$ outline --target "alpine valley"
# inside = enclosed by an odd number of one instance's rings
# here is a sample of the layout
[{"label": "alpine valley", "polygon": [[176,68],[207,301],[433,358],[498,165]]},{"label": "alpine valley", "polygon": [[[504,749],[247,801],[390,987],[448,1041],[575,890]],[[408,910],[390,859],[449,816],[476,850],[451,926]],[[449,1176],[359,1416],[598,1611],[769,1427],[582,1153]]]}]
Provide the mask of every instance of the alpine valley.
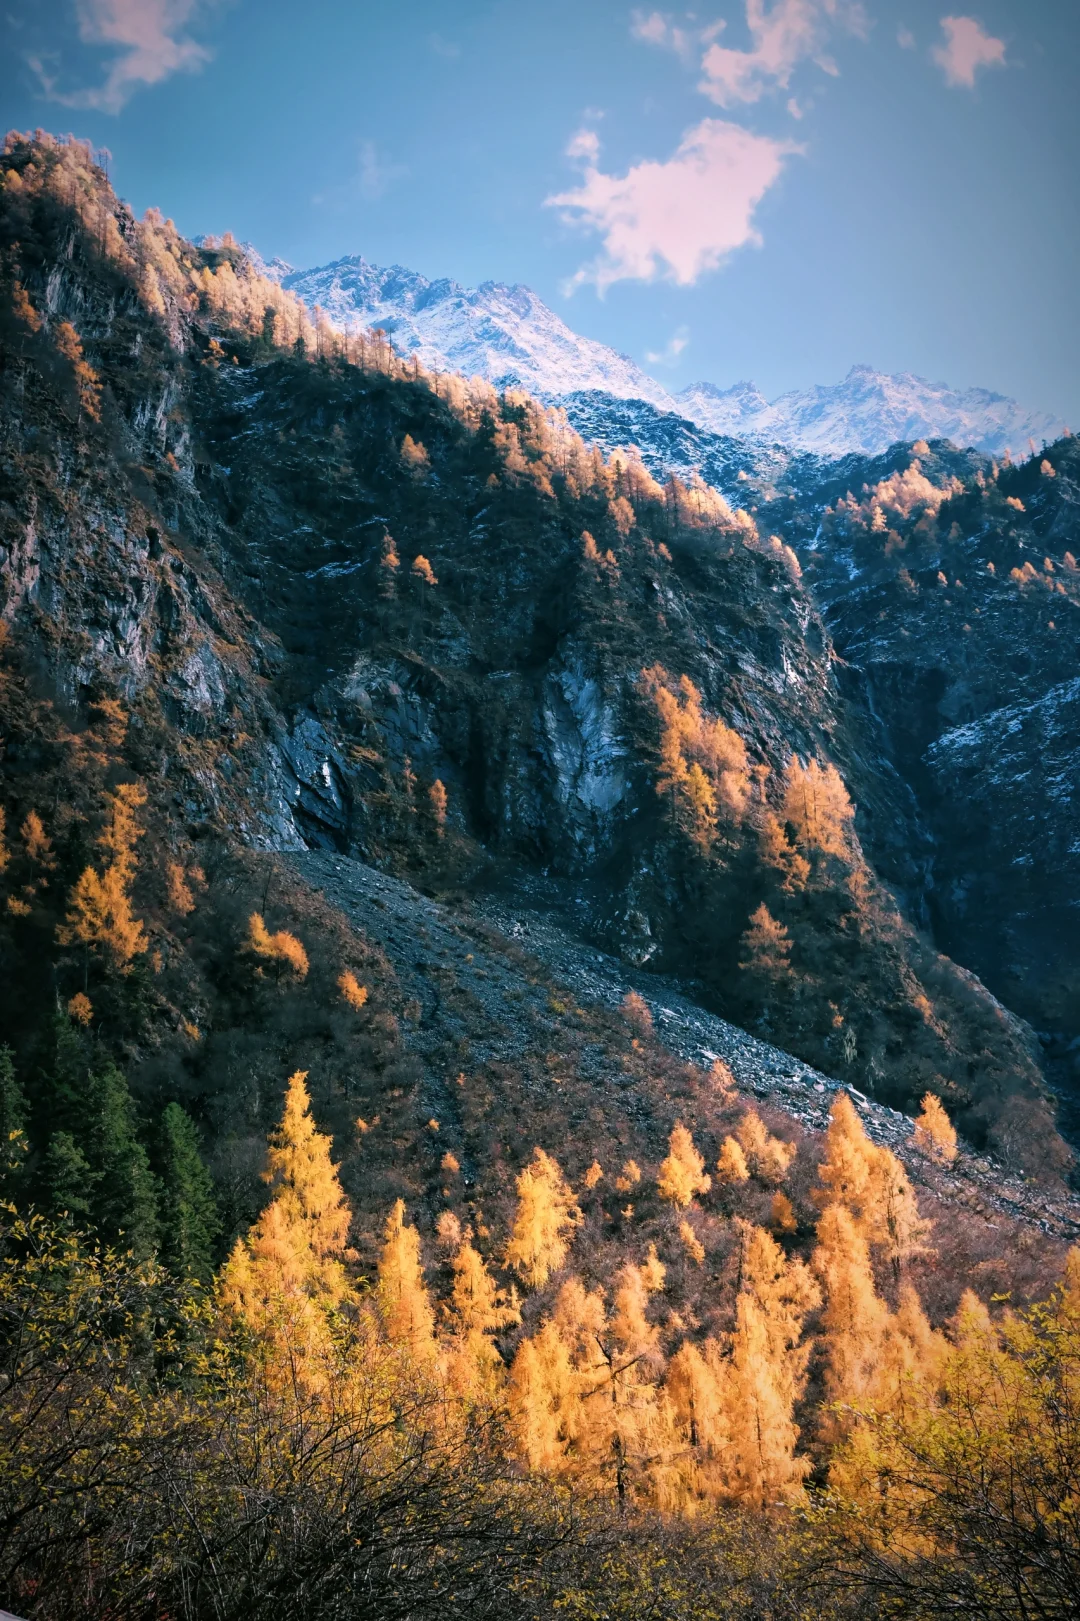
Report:
[{"label": "alpine valley", "polygon": [[[11,134],[0,159],[0,1203],[0,1601],[32,1617],[598,1617],[1067,1616],[1079,1568],[1073,1516],[1044,1513],[1053,1471],[1036,1420],[1080,1311],[1075,1147],[1080,1144],[1080,449],[1064,426],[997,396],[854,368],[842,383],[765,401],[751,384],[669,393],[624,356],[576,336],[525,287],[462,287],[356,259],[298,272],[225,238],[188,242],[154,209],[137,221],[84,145]],[[979,1482],[1038,1478],[1033,1530],[981,1557],[990,1514],[951,1458],[957,1401],[923,1393],[987,1365],[1008,1396],[980,1435]],[[1029,1611],[980,1598],[1016,1566],[1039,1594]]]}]

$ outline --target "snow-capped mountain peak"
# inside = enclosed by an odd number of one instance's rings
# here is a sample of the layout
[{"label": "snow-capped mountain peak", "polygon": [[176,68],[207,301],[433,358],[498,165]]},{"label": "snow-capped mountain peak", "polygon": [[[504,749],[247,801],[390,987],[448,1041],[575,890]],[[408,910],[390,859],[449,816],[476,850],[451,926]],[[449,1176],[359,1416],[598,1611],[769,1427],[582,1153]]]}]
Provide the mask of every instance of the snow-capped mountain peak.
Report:
[{"label": "snow-capped mountain peak", "polygon": [[707,383],[693,384],[675,397],[682,413],[714,433],[774,441],[827,456],[855,452],[879,454],[895,442],[937,438],[996,454],[1009,447],[1026,454],[1029,439],[1037,444],[1059,437],[1066,425],[1047,414],[1027,411],[1014,400],[983,389],[955,390],[908,373],[885,374],[864,363],[853,366],[841,383],[788,392],[769,403],[752,383],[740,383],[725,391]]},{"label": "snow-capped mountain peak", "polygon": [[292,272],[282,281],[310,306],[319,303],[334,324],[348,331],[377,326],[390,333],[399,352],[416,354],[427,367],[483,377],[500,387],[519,386],[547,400],[582,389],[598,389],[623,398],[644,398],[666,410],[676,408],[668,392],[629,358],[598,342],[577,335],[528,286],[490,281],[469,289],[448,278],[432,281],[400,265],[382,269],[355,255],[314,270]]},{"label": "snow-capped mountain peak", "polygon": [[627,356],[598,341],[578,335],[526,285],[489,281],[470,289],[449,278],[433,280],[403,266],[379,267],[357,255],[311,270],[294,270],[279,260],[258,264],[312,307],[318,303],[334,325],[349,332],[377,327],[389,333],[399,354],[415,353],[428,368],[478,376],[501,388],[520,387],[548,402],[588,394],[594,419],[599,396],[645,401],[663,412],[673,412],[711,433],[832,457],[854,452],[878,455],[895,442],[945,438],[995,455],[1010,447],[1022,455],[1029,445],[1060,437],[1065,423],[985,389],[956,390],[909,373],[885,374],[866,364],[854,365],[842,382],[787,392],[769,402],[754,382],[740,381],[727,388],[700,381],[674,395]]}]

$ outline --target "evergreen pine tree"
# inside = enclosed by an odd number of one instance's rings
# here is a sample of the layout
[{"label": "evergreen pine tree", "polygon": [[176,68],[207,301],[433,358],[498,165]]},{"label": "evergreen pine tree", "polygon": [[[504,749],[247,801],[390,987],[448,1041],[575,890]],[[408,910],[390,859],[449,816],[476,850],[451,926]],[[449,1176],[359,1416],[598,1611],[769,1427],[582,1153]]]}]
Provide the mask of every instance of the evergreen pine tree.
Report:
[{"label": "evergreen pine tree", "polygon": [[72,1020],[58,1010],[53,1017],[49,1032],[48,1057],[42,1066],[35,1083],[32,1116],[32,1136],[36,1142],[45,1141],[54,1131],[82,1132],[86,1123],[86,1102],[87,1044]]},{"label": "evergreen pine tree", "polygon": [[15,1074],[12,1051],[6,1046],[0,1049],[0,1198],[14,1200],[21,1193],[26,1181],[26,1160],[28,1148],[26,1129],[29,1111],[28,1105]]},{"label": "evergreen pine tree", "polygon": [[214,1246],[221,1228],[210,1174],[200,1156],[198,1135],[194,1123],[179,1104],[172,1102],[163,1111],[159,1136],[159,1174],[161,1189],[161,1258],[177,1277],[194,1277],[206,1283],[212,1275]]},{"label": "evergreen pine tree", "polygon": [[139,1259],[149,1256],[156,1247],[158,1232],[157,1188],[145,1147],[138,1139],[134,1108],[124,1074],[111,1063],[99,1073],[90,1077],[87,1088],[88,1118],[84,1141],[87,1159],[96,1178],[91,1208],[94,1224],[103,1239],[133,1253]]},{"label": "evergreen pine tree", "polygon": [[49,1140],[41,1164],[38,1180],[42,1201],[46,1209],[57,1217],[66,1216],[75,1227],[85,1228],[91,1225],[95,1186],[98,1178],[71,1134],[65,1131],[57,1131]]}]

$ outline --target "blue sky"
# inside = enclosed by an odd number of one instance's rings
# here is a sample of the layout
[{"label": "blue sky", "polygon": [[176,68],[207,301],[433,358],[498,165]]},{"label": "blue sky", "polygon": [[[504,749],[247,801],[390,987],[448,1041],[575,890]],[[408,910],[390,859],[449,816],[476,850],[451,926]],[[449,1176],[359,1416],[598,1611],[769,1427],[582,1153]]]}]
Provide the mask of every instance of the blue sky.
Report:
[{"label": "blue sky", "polygon": [[1003,391],[1080,424],[1080,323],[1077,313],[1080,9],[1075,0],[959,0],[722,0],[689,13],[587,0],[415,0],[395,6],[347,0],[10,0],[0,23],[0,97],[6,125],[72,131],[111,149],[114,183],[138,211],[157,204],[187,233],[228,230],[304,267],[350,253],[472,283],[487,279],[528,282],[575,328],[630,353],[674,389],[696,379],[755,379],[767,394],[841,377],[855,361]]}]

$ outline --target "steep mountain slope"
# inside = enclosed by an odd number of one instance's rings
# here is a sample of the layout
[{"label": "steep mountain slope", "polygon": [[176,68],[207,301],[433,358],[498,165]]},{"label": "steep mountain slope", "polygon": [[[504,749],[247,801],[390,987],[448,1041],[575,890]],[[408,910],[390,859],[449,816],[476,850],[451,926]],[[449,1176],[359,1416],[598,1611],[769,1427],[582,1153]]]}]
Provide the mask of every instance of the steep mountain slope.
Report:
[{"label": "steep mountain slope", "polygon": [[[435,890],[453,909],[481,890],[506,897],[543,878],[553,908],[621,961],[673,973],[707,1006],[896,1108],[937,1090],[972,1138],[1051,1179],[1065,1164],[1030,1031],[905,918],[863,851],[903,851],[917,812],[872,707],[848,680],[794,556],[770,532],[703,485],[657,484],[635,457],[604,458],[526,399],[423,374],[375,345],[357,365],[229,247],[194,250],[159,220],[137,223],[71,150],[18,141],[7,152],[0,218],[3,364],[4,796],[9,843],[0,1010],[22,1075],[56,1077],[71,1038],[88,1065],[104,1052],[121,1060],[148,1112],[180,1097],[204,1127],[232,1229],[251,1217],[259,1152],[289,1068],[311,1069],[320,1114],[350,1150],[350,1180],[368,1235],[395,1189],[435,1204],[442,1184],[427,1088],[456,1085],[477,1034],[464,986],[456,1029],[418,1071],[407,956],[395,963],[268,851],[338,850]],[[631,1131],[655,1159],[683,1084],[695,1098],[703,1085],[573,1009],[554,982],[523,1052],[485,1056],[473,1141],[483,1198],[503,1201],[533,1139],[551,1141],[554,1080],[572,1053],[576,1114],[556,1116],[559,1134],[588,1121],[612,1152]],[[145,840],[131,897],[148,935],[122,968],[70,944],[69,900],[89,862],[100,862],[118,783],[146,791]],[[607,1041],[655,1103],[641,1118],[635,1091],[614,1111],[591,1049]],[[309,974],[269,968],[252,915],[306,943]],[[334,991],[346,967],[371,993],[361,1011]],[[355,1142],[357,1113],[384,1123],[374,1148]],[[29,813],[41,816],[53,852],[44,859]],[[58,1036],[58,1005],[87,1028]],[[854,825],[841,773],[859,802]]]},{"label": "steep mountain slope", "polygon": [[[1029,411],[1015,401],[983,389],[956,390],[909,374],[890,375],[856,364],[841,383],[788,392],[769,403],[753,383],[740,382],[725,390],[704,381],[672,394],[627,357],[600,343],[577,335],[526,286],[489,282],[470,290],[446,278],[434,282],[399,265],[385,270],[357,256],[309,270],[294,270],[277,260],[270,268],[249,248],[257,264],[299,295],[312,310],[317,304],[340,330],[354,333],[377,327],[390,334],[400,354],[416,353],[427,368],[479,376],[500,388],[520,387],[547,401],[584,394],[601,442],[614,442],[622,412],[618,400],[648,401],[662,412],[674,411],[711,435],[752,441],[752,455],[771,455],[777,445],[830,458],[852,452],[876,456],[898,441],[939,438],[999,455],[1010,445],[1017,453],[1060,436],[1066,425],[1047,414]],[[607,395],[612,421],[604,424],[602,395]]]},{"label": "steep mountain slope", "polygon": [[[946,444],[920,445],[868,464],[854,459],[838,467],[809,501],[768,503],[758,514],[797,546],[838,648],[884,729],[888,752],[915,796],[910,848],[925,850],[925,904],[939,941],[1038,1027],[1075,1121],[1080,1088],[1076,911],[1080,903],[1075,826],[1080,743],[1075,677],[1080,646],[1080,578],[1075,557],[1080,509],[1080,453],[1071,437],[1017,468],[959,454]],[[899,878],[883,845],[875,846],[886,871]]]},{"label": "steep mountain slope", "polygon": [[563,395],[558,402],[572,427],[587,441],[609,452],[634,447],[653,476],[662,481],[674,474],[688,481],[698,476],[722,492],[731,503],[743,506],[755,491],[775,489],[787,494],[796,488],[813,489],[823,476],[827,463],[812,454],[786,449],[782,444],[711,432],[678,412],[661,409],[642,399],[620,400],[603,391],[589,390]]}]

